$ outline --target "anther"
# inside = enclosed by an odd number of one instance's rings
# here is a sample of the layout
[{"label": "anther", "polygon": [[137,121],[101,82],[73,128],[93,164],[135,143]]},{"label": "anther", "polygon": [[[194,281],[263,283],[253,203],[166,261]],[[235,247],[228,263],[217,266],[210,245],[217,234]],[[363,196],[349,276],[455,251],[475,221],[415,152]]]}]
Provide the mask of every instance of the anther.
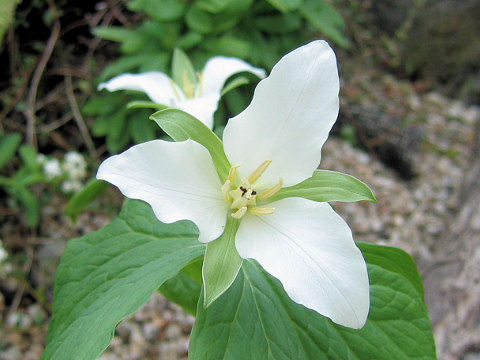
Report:
[{"label": "anther", "polygon": [[274,213],[275,208],[269,207],[252,207],[248,209],[249,212],[256,215],[269,215]]},{"label": "anther", "polygon": [[282,188],[283,184],[283,180],[284,179],[280,178],[279,182],[274,186],[263,191],[261,193],[258,197],[258,199],[262,199],[263,200],[268,198],[274,195],[275,194]]},{"label": "anther", "polygon": [[247,211],[247,206],[246,208],[245,206],[240,208],[235,212],[230,215],[234,218],[239,219],[240,219],[245,215]]},{"label": "anther", "polygon": [[229,194],[230,189],[231,191],[231,183],[229,179],[228,178],[222,186],[222,193],[224,197],[225,200],[228,201],[230,199]]},{"label": "anther", "polygon": [[253,184],[252,185],[261,177],[272,161],[273,160],[266,160],[252,173],[248,179],[249,184]]},{"label": "anther", "polygon": [[239,163],[238,165],[232,166],[229,171],[228,179],[228,181],[229,179],[231,184],[235,184],[237,170],[240,165]]}]

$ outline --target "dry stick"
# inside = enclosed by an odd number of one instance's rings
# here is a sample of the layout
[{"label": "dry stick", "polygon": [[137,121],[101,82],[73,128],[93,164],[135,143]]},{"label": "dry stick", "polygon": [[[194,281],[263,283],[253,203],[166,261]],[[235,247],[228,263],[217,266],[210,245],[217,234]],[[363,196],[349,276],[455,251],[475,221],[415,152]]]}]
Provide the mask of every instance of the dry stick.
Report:
[{"label": "dry stick", "polygon": [[27,100],[27,108],[25,112],[27,119],[27,143],[35,147],[36,149],[36,143],[35,128],[36,124],[35,105],[39,83],[43,73],[52,53],[59,36],[61,27],[58,19],[55,19],[54,26],[39,63],[34,73]]},{"label": "dry stick", "polygon": [[71,76],[65,76],[65,85],[67,96],[68,101],[70,105],[74,119],[81,133],[85,143],[89,151],[91,156],[96,159],[98,156],[96,152],[94,144],[84,120],[81,114],[77,103],[75,97],[72,84]]}]

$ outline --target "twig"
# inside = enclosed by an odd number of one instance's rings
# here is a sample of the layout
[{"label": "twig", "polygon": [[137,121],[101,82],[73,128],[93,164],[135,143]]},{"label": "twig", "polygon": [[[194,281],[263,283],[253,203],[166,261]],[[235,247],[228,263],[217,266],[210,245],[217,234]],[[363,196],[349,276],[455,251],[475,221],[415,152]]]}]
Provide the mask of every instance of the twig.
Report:
[{"label": "twig", "polygon": [[39,63],[34,73],[27,100],[27,108],[25,112],[27,119],[27,143],[35,147],[36,147],[36,143],[35,128],[36,124],[35,105],[39,83],[43,73],[52,53],[59,36],[61,27],[60,22],[57,17],[54,23],[53,29],[51,33],[41,58]]},{"label": "twig", "polygon": [[81,133],[85,143],[89,151],[91,156],[95,159],[98,157],[95,148],[94,144],[84,120],[81,114],[77,103],[75,97],[71,80],[71,76],[65,76],[65,85],[67,96],[68,101],[70,105],[74,119]]}]

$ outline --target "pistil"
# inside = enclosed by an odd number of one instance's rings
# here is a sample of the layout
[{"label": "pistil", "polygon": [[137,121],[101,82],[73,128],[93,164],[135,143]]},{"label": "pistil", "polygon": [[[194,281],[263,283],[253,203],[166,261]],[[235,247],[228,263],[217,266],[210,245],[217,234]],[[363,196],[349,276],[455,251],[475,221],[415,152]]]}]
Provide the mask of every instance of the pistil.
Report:
[{"label": "pistil", "polygon": [[272,187],[259,192],[255,184],[265,172],[271,163],[271,160],[266,160],[246,179],[242,179],[239,186],[237,186],[237,171],[240,165],[232,166],[229,171],[228,178],[222,186],[222,193],[226,201],[231,201],[230,209],[234,210],[231,214],[232,217],[240,219],[245,215],[247,211],[256,215],[269,215],[274,213],[275,208],[271,207],[262,207],[257,206],[257,200],[264,200],[272,196],[280,190],[283,184],[283,179],[280,179],[278,183]]}]

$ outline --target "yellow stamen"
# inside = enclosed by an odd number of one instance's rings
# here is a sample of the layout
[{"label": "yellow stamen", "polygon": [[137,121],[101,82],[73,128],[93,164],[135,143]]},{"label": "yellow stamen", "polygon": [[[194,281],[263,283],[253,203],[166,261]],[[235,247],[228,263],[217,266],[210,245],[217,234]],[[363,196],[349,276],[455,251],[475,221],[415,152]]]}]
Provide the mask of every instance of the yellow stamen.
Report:
[{"label": "yellow stamen", "polygon": [[274,186],[265,190],[259,195],[256,197],[260,200],[261,199],[263,200],[268,198],[274,195],[275,194],[282,188],[283,184],[283,180],[284,179],[280,178],[279,182]]},{"label": "yellow stamen", "polygon": [[174,83],[172,79],[170,79],[170,82],[176,96],[178,100],[182,100],[182,96],[179,93],[177,89],[177,87],[175,83]]},{"label": "yellow stamen", "polygon": [[232,217],[237,219],[241,219],[245,214],[247,210],[247,207],[245,206],[240,208],[236,211],[237,212],[231,214]]},{"label": "yellow stamen", "polygon": [[249,212],[256,215],[269,215],[274,213],[275,208],[267,207],[252,207],[248,209]]},{"label": "yellow stamen", "polygon": [[229,196],[229,192],[231,189],[231,183],[229,179],[228,178],[222,186],[222,192],[225,200],[228,201],[229,201],[230,197]]},{"label": "yellow stamen", "polygon": [[188,75],[186,70],[184,70],[182,76],[183,74],[183,81],[185,94],[186,94],[188,98],[193,98],[194,96],[194,86],[189,80]]},{"label": "yellow stamen", "polygon": [[199,72],[197,75],[199,86],[197,86],[197,90],[198,92],[197,96],[199,97],[202,96],[202,86],[203,76],[203,72]]},{"label": "yellow stamen", "polygon": [[232,166],[229,171],[228,178],[231,184],[235,184],[237,170],[240,165],[239,163],[238,165]]},{"label": "yellow stamen", "polygon": [[252,173],[248,179],[248,182],[253,185],[263,174],[268,167],[272,161],[273,160],[266,160]]}]

